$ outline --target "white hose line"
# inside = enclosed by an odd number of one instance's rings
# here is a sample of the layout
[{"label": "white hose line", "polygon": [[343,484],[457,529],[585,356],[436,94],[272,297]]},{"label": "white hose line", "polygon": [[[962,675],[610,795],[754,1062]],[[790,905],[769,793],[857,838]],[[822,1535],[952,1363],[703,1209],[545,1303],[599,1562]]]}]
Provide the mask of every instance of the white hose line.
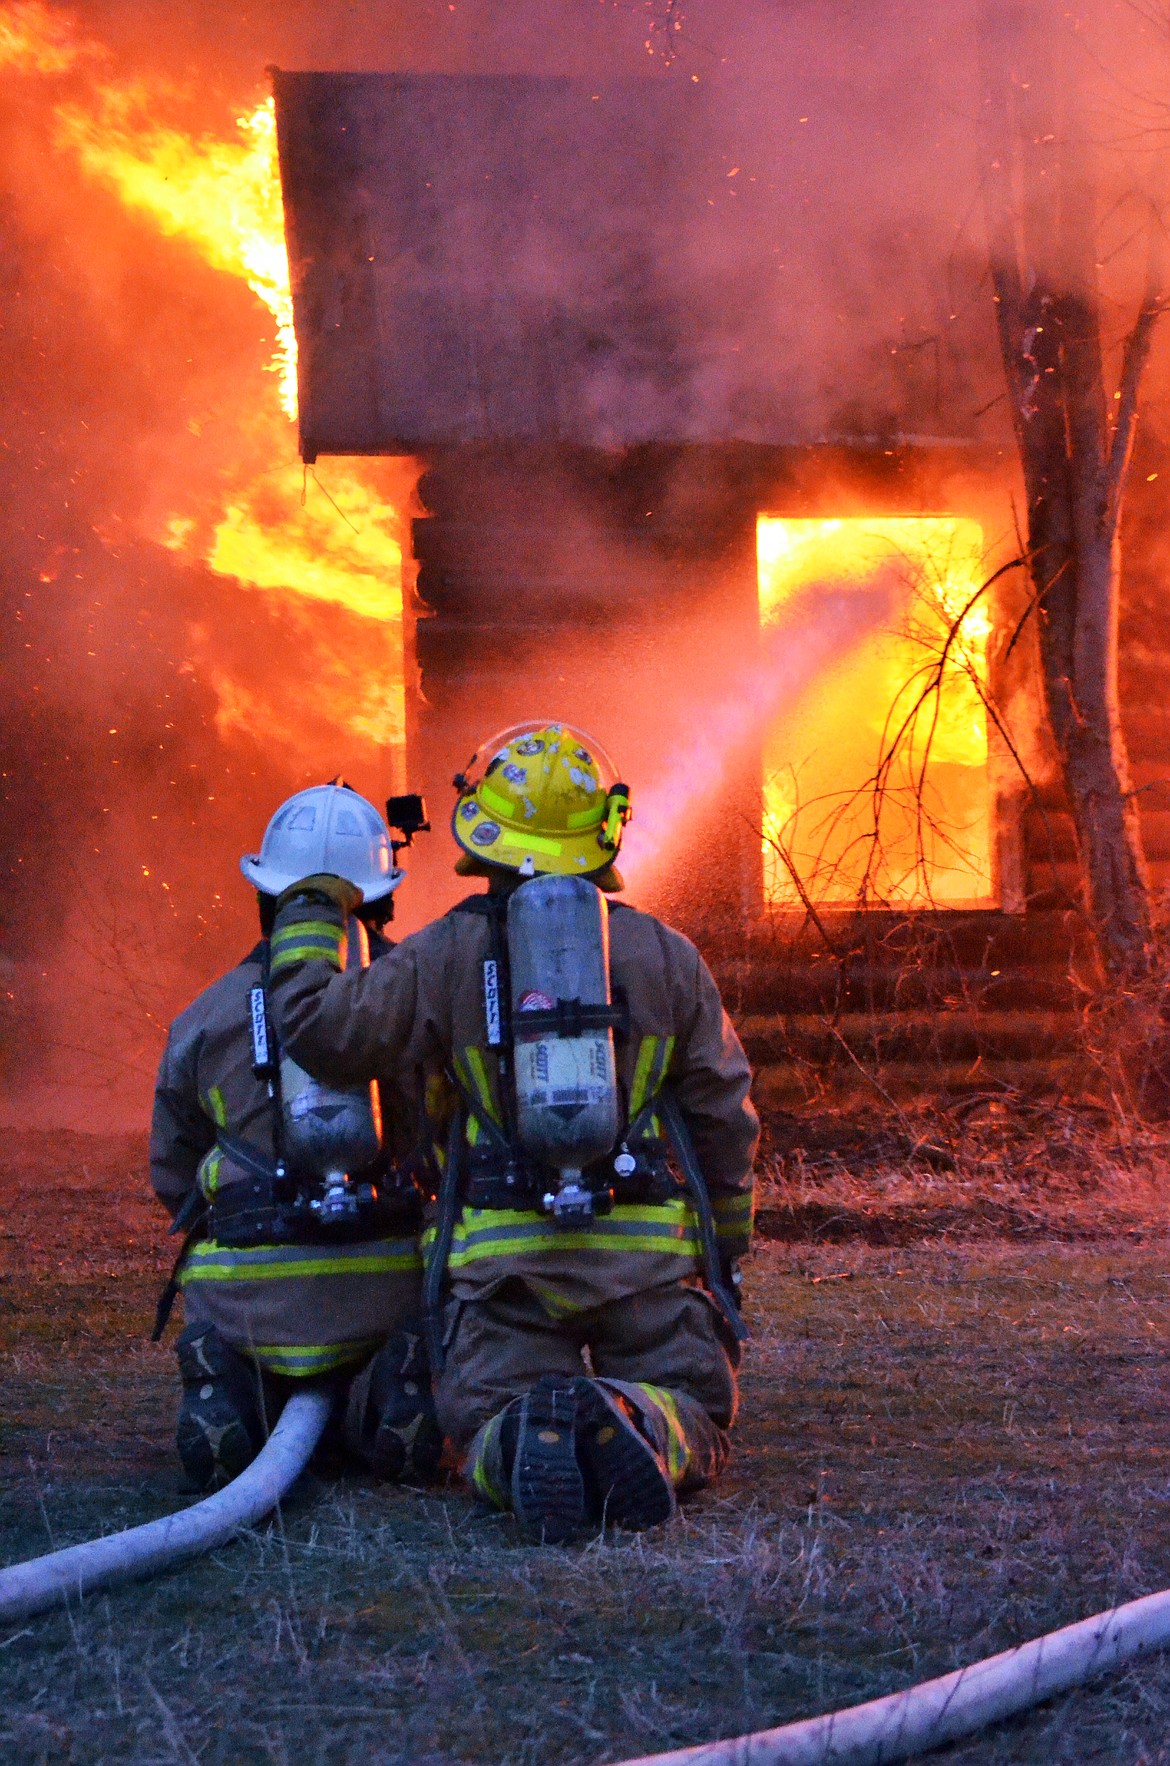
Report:
[{"label": "white hose line", "polygon": [[47,1554],[0,1570],[0,1623],[26,1619],[68,1598],[155,1574],[185,1559],[215,1549],[271,1511],[304,1469],[321,1436],[333,1406],[333,1395],[316,1387],[290,1396],[270,1437],[254,1461],[225,1488],[182,1511],[130,1529]]},{"label": "white hose line", "polygon": [[1098,1614],[957,1671],[858,1706],[747,1735],[619,1762],[619,1766],[882,1766],[931,1751],[1079,1685],[1134,1658],[1170,1643],[1170,1590],[1162,1591]]}]

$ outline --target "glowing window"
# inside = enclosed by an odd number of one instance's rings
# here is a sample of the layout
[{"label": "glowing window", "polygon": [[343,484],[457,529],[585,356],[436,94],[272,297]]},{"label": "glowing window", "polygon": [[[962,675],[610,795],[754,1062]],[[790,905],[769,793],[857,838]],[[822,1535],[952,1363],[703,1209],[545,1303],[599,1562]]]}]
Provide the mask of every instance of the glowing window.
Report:
[{"label": "glowing window", "polygon": [[974,520],[956,517],[794,519],[762,514],[758,523],[759,602],[764,663],[789,679],[764,738],[764,846],[765,898],[773,904],[799,906],[802,891],[816,903],[986,905],[992,898],[992,815],[984,701],[989,614],[980,586],[984,579],[982,530]]}]

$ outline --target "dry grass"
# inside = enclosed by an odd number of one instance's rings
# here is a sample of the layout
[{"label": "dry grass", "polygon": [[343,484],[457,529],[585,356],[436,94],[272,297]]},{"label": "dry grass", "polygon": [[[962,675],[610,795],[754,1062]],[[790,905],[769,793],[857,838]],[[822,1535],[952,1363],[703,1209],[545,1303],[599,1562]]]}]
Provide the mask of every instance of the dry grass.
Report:
[{"label": "dry grass", "polygon": [[1128,1122],[1101,1108],[1074,1109],[1041,1100],[999,1095],[967,1098],[949,1108],[879,1109],[774,1114],[767,1125],[760,1192],[760,1224],[768,1237],[819,1242],[860,1238],[875,1244],[996,1237],[1098,1240],[1104,1235],[1144,1238],[1170,1232],[1170,1130]]},{"label": "dry grass", "polygon": [[[481,1518],[461,1494],[373,1489],[357,1478],[311,1482],[282,1519],[185,1572],[0,1634],[0,1758],[16,1762],[327,1766],[359,1761],[569,1766],[732,1733],[889,1690],[1170,1581],[1169,1271],[1156,1142],[1120,1145],[1094,1121],[1049,1122],[1047,1164],[1032,1153],[1038,1127],[976,1114],[965,1123],[937,1122],[913,1159],[891,1137],[919,1132],[902,1121],[810,1124],[799,1159],[776,1124],[767,1220],[779,1233],[753,1259],[748,1284],[756,1339],[745,1375],[737,1454],[727,1479],[668,1532],[556,1551],[520,1545],[507,1522]],[[0,1316],[5,1382],[1,1525],[8,1558],[164,1511],[177,1500],[169,1436],[174,1397],[171,1353],[143,1344],[158,1257],[144,1206],[111,1198],[111,1182],[140,1185],[131,1144],[28,1141],[9,1150],[0,1181],[9,1256]],[[1170,1661],[1156,1660],[949,1753],[960,1762],[1170,1762]],[[54,1158],[79,1182],[66,1217],[52,1187]]]}]

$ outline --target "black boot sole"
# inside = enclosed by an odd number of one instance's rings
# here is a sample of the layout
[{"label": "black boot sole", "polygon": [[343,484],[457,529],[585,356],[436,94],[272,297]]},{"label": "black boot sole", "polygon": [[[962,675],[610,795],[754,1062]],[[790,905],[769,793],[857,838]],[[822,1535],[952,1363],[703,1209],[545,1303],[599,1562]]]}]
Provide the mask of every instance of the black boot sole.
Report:
[{"label": "black boot sole", "polygon": [[608,1524],[637,1532],[662,1524],[671,1519],[678,1508],[673,1486],[655,1450],[620,1409],[595,1382],[583,1377],[575,1381],[577,1437],[581,1455],[594,1488],[597,1507]]},{"label": "black boot sole", "polygon": [[574,1421],[574,1396],[571,1382],[539,1381],[521,1401],[518,1434],[511,1481],[513,1510],[527,1531],[549,1543],[561,1543],[582,1530],[588,1522],[585,1481],[576,1456]]}]

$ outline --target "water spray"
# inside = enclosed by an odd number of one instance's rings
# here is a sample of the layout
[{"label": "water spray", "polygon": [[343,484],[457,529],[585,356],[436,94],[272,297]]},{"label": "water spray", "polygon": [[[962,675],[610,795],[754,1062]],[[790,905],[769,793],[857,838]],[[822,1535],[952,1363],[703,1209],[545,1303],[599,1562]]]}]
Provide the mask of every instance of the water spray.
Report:
[{"label": "water spray", "polygon": [[[832,662],[838,662],[869,633],[891,620],[896,586],[880,574],[863,589],[838,590],[815,584],[785,604],[784,619],[771,622],[761,631],[759,653],[735,678],[727,692],[693,719],[687,740],[667,752],[659,774],[638,789],[636,814],[622,849],[622,871],[628,882],[641,885],[671,858],[674,844],[685,835],[685,824],[718,794],[750,741],[760,738],[784,708],[794,703]],[[679,815],[684,805],[689,817]]]}]

